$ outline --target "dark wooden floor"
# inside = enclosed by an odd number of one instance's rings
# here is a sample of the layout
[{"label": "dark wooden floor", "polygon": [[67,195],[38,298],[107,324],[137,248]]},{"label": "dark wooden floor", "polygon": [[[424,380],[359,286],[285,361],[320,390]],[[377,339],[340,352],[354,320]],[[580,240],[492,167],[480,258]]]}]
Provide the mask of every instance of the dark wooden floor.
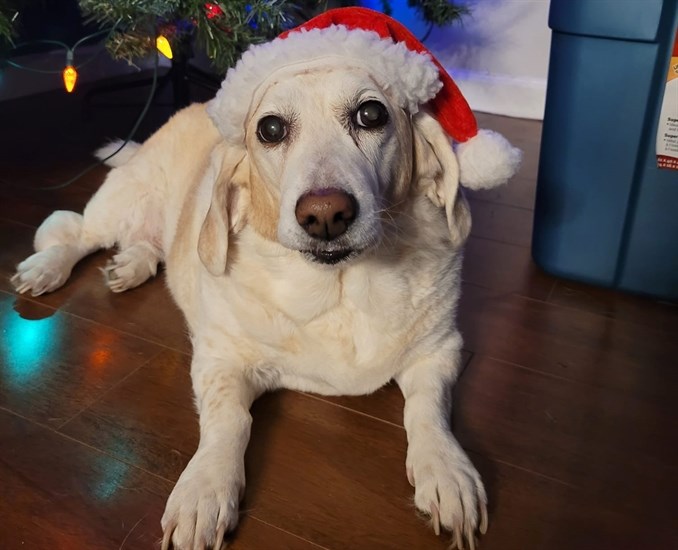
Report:
[{"label": "dark wooden floor", "polygon": [[[481,115],[481,124],[501,131],[526,151],[524,166],[513,182],[502,190],[473,194],[474,229],[466,253],[460,323],[465,340],[467,366],[455,394],[453,428],[483,475],[491,500],[491,527],[482,542],[482,550],[678,549],[678,307],[554,279],[539,271],[530,261],[531,222],[541,124]],[[197,445],[198,432],[190,395],[189,346],[180,315],[166,292],[162,276],[138,289],[117,296],[105,290],[99,270],[108,254],[97,254],[77,267],[69,284],[56,293],[41,298],[17,297],[8,281],[16,263],[30,253],[34,229],[52,209],[81,209],[107,172],[100,167],[70,187],[57,191],[30,191],[27,186],[54,185],[87,164],[87,154],[106,136],[123,135],[137,113],[133,106],[90,106],[60,92],[0,104],[0,465],[0,549],[147,549],[157,547],[165,498]],[[232,546],[239,549],[446,549],[447,539],[437,538],[415,514],[404,467],[406,439],[401,420],[402,398],[394,386],[367,397],[329,399],[287,391],[263,397],[254,405],[254,428],[247,456],[248,487],[241,522]],[[168,109],[156,106],[144,128],[146,134],[164,119]]]}]

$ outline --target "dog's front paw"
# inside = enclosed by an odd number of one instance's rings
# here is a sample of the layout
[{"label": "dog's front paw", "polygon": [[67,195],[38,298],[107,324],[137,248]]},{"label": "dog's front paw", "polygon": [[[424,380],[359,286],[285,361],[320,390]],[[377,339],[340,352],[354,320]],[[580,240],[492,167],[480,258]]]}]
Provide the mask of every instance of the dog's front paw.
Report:
[{"label": "dog's front paw", "polygon": [[156,274],[157,270],[158,257],[150,247],[143,244],[136,244],[122,251],[114,256],[106,265],[102,270],[105,276],[107,286],[114,292],[119,293],[137,287]]},{"label": "dog's front paw", "polygon": [[224,536],[235,528],[238,522],[239,501],[243,493],[245,484],[243,459],[228,461],[227,453],[215,451],[203,451],[199,449],[184,470],[169,498],[161,522],[163,533],[162,550],[172,548],[176,550],[219,549],[222,545]]},{"label": "dog's front paw", "polygon": [[55,290],[63,285],[70,275],[72,266],[65,259],[60,246],[54,246],[34,254],[19,264],[15,275],[11,278],[11,282],[18,293],[23,294],[30,291],[32,296],[38,296]]},{"label": "dog's front paw", "polygon": [[471,549],[475,548],[476,532],[485,533],[488,521],[487,514],[487,497],[481,478],[463,450],[452,436],[445,434],[437,438],[433,437],[418,444],[409,444],[407,460],[407,473],[409,481],[415,488],[415,504],[418,510],[430,517],[433,529],[439,535],[442,528],[453,534],[453,546],[461,550],[467,546]]}]

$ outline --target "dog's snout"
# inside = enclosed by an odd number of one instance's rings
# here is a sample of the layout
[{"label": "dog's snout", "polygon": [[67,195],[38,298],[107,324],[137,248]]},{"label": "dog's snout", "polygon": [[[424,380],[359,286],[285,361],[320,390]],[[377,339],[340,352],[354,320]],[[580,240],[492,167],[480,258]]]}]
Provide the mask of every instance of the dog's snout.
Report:
[{"label": "dog's snout", "polygon": [[354,196],[341,190],[330,188],[313,191],[305,194],[298,200],[295,211],[297,222],[311,237],[328,241],[332,240],[345,233],[357,215],[358,205]]}]

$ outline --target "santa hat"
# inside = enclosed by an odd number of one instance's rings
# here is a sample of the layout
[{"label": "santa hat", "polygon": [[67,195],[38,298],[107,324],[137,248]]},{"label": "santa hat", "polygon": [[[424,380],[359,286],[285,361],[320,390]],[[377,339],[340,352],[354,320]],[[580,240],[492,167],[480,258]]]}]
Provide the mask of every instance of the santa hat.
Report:
[{"label": "santa hat", "polygon": [[518,169],[522,154],[500,134],[487,130],[478,130],[474,115],[455,83],[439,62],[409,30],[397,21],[379,12],[363,8],[352,7],[330,10],[264,44],[252,46],[245,52],[234,68],[229,70],[220,90],[208,106],[208,113],[225,139],[233,143],[243,143],[248,111],[272,74],[282,70],[303,72],[313,68],[351,65],[365,68],[399,106],[414,116],[424,104],[453,140],[460,168],[460,183],[471,188],[489,188],[506,182]]}]

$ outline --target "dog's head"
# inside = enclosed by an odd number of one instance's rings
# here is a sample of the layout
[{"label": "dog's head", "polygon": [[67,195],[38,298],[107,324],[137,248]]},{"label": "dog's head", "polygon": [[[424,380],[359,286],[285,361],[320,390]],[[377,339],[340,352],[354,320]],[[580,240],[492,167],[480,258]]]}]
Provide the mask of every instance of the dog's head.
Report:
[{"label": "dog's head", "polygon": [[[214,203],[204,227],[200,242],[212,250],[222,245],[213,242],[218,236],[212,216],[223,216],[228,207],[228,178],[247,169],[248,223],[262,235],[304,255],[310,261],[333,265],[347,262],[381,242],[386,223],[391,224],[398,206],[419,192],[446,211],[451,242],[460,246],[470,230],[470,217],[459,191],[460,169],[452,143],[436,118],[421,108],[442,89],[439,67],[427,56],[414,53],[406,47],[369,32],[335,26],[326,29],[310,31],[250,49],[227,77],[221,90],[207,110],[231,149],[233,169],[215,189]],[[219,272],[224,267],[220,261],[209,270]],[[230,228],[222,219],[222,229]]]}]

